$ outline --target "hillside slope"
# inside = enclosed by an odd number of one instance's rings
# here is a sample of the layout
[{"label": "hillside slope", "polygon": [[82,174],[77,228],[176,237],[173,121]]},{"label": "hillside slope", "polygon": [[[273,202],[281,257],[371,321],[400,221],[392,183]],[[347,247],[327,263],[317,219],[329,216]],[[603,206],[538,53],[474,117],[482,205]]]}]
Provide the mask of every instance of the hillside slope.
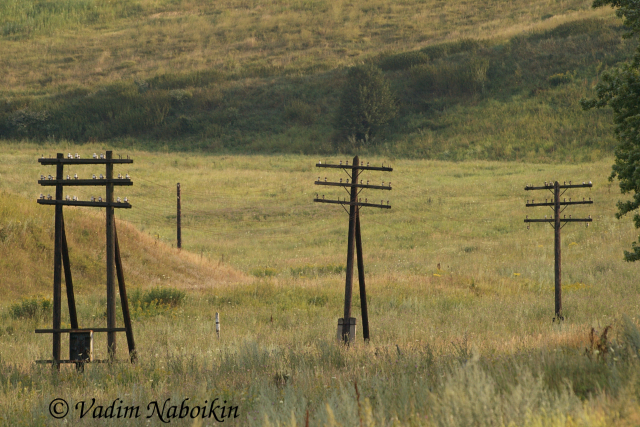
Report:
[{"label": "hillside slope", "polygon": [[46,141],[105,141],[148,149],[202,150],[237,153],[328,153],[352,150],[335,132],[334,122],[346,68],[367,60],[382,68],[396,95],[400,115],[375,141],[374,152],[399,156],[461,160],[468,159],[588,160],[612,152],[614,141],[608,111],[581,112],[577,101],[590,94],[602,71],[630,57],[637,41],[622,39],[623,30],[611,9],[592,10],[590,0],[555,3],[540,1],[444,3],[435,0],[327,2],[323,1],[259,2],[236,0],[212,3],[199,0],[171,2],[155,1],[124,2],[13,0],[0,4],[0,73],[0,139]]},{"label": "hillside slope", "polygon": [[[0,195],[0,267],[1,275],[0,300],[15,299],[19,297],[38,294],[50,297],[53,279],[53,257],[54,211],[52,207],[38,205],[34,201],[2,191]],[[245,276],[225,265],[217,265],[190,253],[178,251],[138,231],[126,222],[117,221],[118,233],[125,277],[129,289],[163,286],[192,289],[208,289],[222,283],[246,282]],[[74,286],[78,293],[101,293],[106,284],[104,214],[91,213],[86,210],[65,208],[65,220]]]}]

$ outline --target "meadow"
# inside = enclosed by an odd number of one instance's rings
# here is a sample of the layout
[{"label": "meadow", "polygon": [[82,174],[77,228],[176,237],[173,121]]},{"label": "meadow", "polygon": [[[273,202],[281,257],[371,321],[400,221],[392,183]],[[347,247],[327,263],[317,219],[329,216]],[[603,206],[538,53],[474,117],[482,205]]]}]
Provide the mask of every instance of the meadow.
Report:
[{"label": "meadow", "polygon": [[[127,364],[123,335],[119,339],[118,357],[123,363],[88,366],[82,375],[67,365],[58,373],[32,362],[49,356],[50,340],[31,331],[50,324],[50,315],[42,300],[50,297],[53,210],[36,204],[38,175],[50,172],[36,163],[39,156],[71,151],[87,156],[105,150],[105,145],[48,145],[4,143],[0,155],[0,249],[3,261],[0,350],[0,420],[6,425],[54,425],[47,406],[55,398],[63,398],[71,404],[70,425],[126,424],[126,420],[80,418],[73,403],[94,398],[106,407],[116,399],[145,409],[150,401],[201,402],[218,398],[238,407],[240,416],[233,425],[303,425],[307,425],[520,426],[636,425],[638,421],[640,396],[637,265],[623,262],[622,253],[638,235],[630,218],[615,220],[615,202],[621,198],[616,185],[607,181],[612,159],[572,164],[472,161],[462,163],[369,156],[362,158],[374,164],[391,164],[394,172],[366,174],[372,182],[391,181],[393,190],[384,194],[392,209],[362,211],[362,228],[372,342],[357,341],[348,348],[335,341],[336,319],[342,315],[347,216],[339,207],[312,203],[316,194],[342,198],[336,190],[320,192],[315,179],[339,179],[341,175],[314,167],[318,160],[336,162],[347,158],[292,155],[274,156],[237,156],[116,150],[116,154],[129,154],[135,161],[127,170],[135,185],[116,195],[129,197],[134,209],[117,211],[134,309],[134,331],[140,355],[137,365]],[[523,186],[554,180],[594,181],[592,190],[576,190],[565,197],[592,197],[596,204],[566,211],[575,217],[593,215],[591,227],[570,225],[563,229],[564,323],[553,322],[553,240],[551,227],[539,225],[526,229],[523,219],[551,215],[551,210],[524,208],[531,197]],[[102,214],[81,209],[67,209],[71,247],[84,270],[77,276],[80,325],[102,325],[104,318]],[[183,251],[175,250],[175,183],[182,183]],[[173,424],[213,425],[213,419],[172,420]],[[105,357],[104,337],[98,336],[95,346],[96,358]],[[221,313],[222,338],[215,337],[214,313]],[[86,167],[73,172],[81,176],[99,172]],[[354,295],[354,314],[360,320],[357,291]],[[42,309],[27,310],[34,298]],[[97,194],[73,192],[83,200]]]}]

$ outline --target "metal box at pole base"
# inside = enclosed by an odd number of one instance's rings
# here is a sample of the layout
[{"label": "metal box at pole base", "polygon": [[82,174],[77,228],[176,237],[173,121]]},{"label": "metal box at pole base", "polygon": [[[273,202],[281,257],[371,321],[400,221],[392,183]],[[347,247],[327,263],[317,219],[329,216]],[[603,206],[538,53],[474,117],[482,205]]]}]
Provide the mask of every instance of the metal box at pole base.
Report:
[{"label": "metal box at pole base", "polygon": [[[350,318],[349,333],[349,342],[354,342],[356,338],[356,318],[352,317]],[[339,318],[338,321],[337,336],[337,340],[342,341],[343,339],[342,333],[343,329],[344,322],[344,318]]]},{"label": "metal box at pole base", "polygon": [[70,360],[76,360],[80,362],[89,362],[93,361],[93,331],[91,330],[71,332],[69,341],[70,345]]}]

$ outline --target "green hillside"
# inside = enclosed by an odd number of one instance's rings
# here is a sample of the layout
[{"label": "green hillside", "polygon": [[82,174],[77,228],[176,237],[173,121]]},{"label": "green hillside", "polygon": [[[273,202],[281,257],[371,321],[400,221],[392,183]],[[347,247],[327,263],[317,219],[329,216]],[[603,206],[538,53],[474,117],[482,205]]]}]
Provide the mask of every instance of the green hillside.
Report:
[{"label": "green hillside", "polygon": [[614,144],[608,111],[582,112],[577,101],[591,94],[602,70],[628,58],[637,42],[622,38],[623,29],[611,10],[591,10],[589,1],[544,2],[540,1],[444,3],[433,0],[409,0],[402,2],[315,1],[263,2],[236,0],[223,2],[185,1],[9,1],[0,4],[0,73],[0,138],[11,140],[56,141],[109,141],[113,144],[150,149],[202,150],[237,153],[327,153],[351,150],[347,140],[335,130],[337,109],[348,66],[370,61],[383,70],[396,98],[399,114],[373,141],[370,151],[388,155],[458,160],[465,159],[590,160],[611,152]]}]

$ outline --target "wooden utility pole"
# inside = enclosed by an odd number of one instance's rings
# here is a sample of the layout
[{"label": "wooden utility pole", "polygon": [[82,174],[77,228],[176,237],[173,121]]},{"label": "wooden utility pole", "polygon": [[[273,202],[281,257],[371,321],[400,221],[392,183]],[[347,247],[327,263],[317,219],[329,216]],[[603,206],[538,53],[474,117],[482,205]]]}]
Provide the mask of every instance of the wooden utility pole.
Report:
[{"label": "wooden utility pole", "polygon": [[555,315],[554,320],[565,320],[562,314],[561,253],[561,230],[567,222],[587,222],[587,226],[592,220],[591,215],[587,218],[579,218],[573,219],[571,216],[562,218],[560,216],[566,207],[570,205],[589,204],[593,203],[592,199],[579,201],[565,201],[560,201],[561,197],[567,189],[574,188],[592,188],[592,182],[572,185],[570,180],[568,185],[565,183],[561,184],[557,181],[553,182],[545,182],[544,186],[536,187],[528,184],[525,188],[526,191],[537,190],[549,190],[553,195],[553,199],[548,203],[546,198],[544,203],[535,203],[535,200],[527,200],[526,207],[548,206],[553,208],[554,216],[550,219],[530,219],[527,216],[524,222],[527,223],[538,222],[549,223],[554,229],[554,275],[555,285],[554,289],[555,299]]},{"label": "wooden utility pole", "polygon": [[[107,204],[106,208],[106,271],[107,287],[106,291],[107,297],[107,328],[112,329],[116,327],[116,302],[115,279],[114,217],[113,196],[114,187],[113,184],[113,164],[106,162],[106,200]],[[107,334],[109,359],[114,360],[116,353],[116,331],[109,331]],[[106,160],[112,160],[112,152],[107,150],[106,155]]]},{"label": "wooden utility pole", "polygon": [[177,183],[177,248],[181,250],[181,192],[180,183]]},{"label": "wooden utility pole", "polygon": [[[367,199],[363,203],[358,193],[363,189],[391,190],[391,183],[386,186],[369,185],[369,180],[365,185],[360,178],[360,172],[366,170],[391,172],[393,168],[387,167],[377,167],[366,165],[355,156],[350,167],[347,160],[343,166],[342,160],[339,165],[325,164],[321,162],[315,165],[322,168],[338,168],[344,170],[351,179],[351,184],[348,178],[344,184],[342,179],[338,182],[330,182],[325,178],[323,182],[319,177],[315,184],[327,186],[342,187],[349,193],[349,200],[331,200],[317,195],[313,202],[336,204],[349,206],[349,223],[345,288],[345,296],[344,315],[343,319],[339,319],[339,325],[342,325],[341,337],[347,343],[355,338],[350,333],[351,324],[355,326],[355,319],[351,317],[353,277],[354,248],[357,256],[358,273],[363,331],[363,339],[368,342],[370,338],[365,280],[359,212],[361,207],[374,207],[390,209],[390,204],[381,204],[369,203]],[[350,175],[347,170],[351,171]]]},{"label": "wooden utility pole", "polygon": [[[84,363],[92,361],[92,351],[86,348],[79,353],[71,348],[79,343],[87,344],[84,337],[92,336],[93,332],[107,332],[108,361],[113,361],[116,353],[116,332],[126,332],[131,361],[135,361],[135,347],[117,235],[114,212],[114,208],[132,208],[127,199],[114,201],[114,186],[132,186],[129,176],[113,178],[113,164],[133,163],[130,159],[114,159],[110,150],[104,155],[98,156],[94,154],[93,159],[80,159],[79,155],[64,157],[62,153],[58,153],[55,159],[41,157],[38,162],[43,165],[56,165],[56,177],[47,179],[42,175],[38,183],[43,186],[56,186],[56,198],[40,196],[38,204],[55,206],[54,269],[53,298],[53,320],[52,329],[37,329],[35,333],[51,333],[53,345],[52,360],[41,360],[37,363],[51,363],[58,368],[60,363],[75,363],[77,368],[82,369]],[[106,221],[107,319],[107,328],[94,327],[79,330],[67,240],[62,210],[63,206],[102,207],[106,209]],[[75,196],[63,198],[63,188],[73,186],[105,186],[105,199],[86,201],[79,201]],[[93,179],[64,178],[64,165],[106,165],[106,176],[101,175],[99,180],[94,174]],[[61,276],[64,270],[71,329],[61,329]],[[115,287],[116,273],[120,292],[125,328],[116,328],[116,292]],[[61,360],[61,333],[70,333],[70,356],[69,360]]]}]

